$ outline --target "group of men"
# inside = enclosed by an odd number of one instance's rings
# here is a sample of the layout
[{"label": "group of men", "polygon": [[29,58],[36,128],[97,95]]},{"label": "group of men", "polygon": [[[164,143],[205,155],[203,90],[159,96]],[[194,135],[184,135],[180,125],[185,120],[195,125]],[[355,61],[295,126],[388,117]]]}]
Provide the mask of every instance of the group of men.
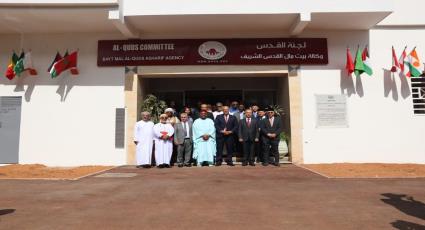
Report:
[{"label": "group of men", "polygon": [[[236,151],[243,151],[242,166],[255,166],[255,159],[257,155],[257,162],[262,162],[263,167],[272,164],[279,167],[278,146],[282,129],[281,120],[271,107],[261,111],[256,105],[246,109],[233,101],[230,107],[217,102],[215,111],[210,111],[207,104],[201,104],[199,110],[194,111],[186,107],[180,115],[179,120],[173,108],[167,108],[164,114],[160,115],[158,124],[154,124],[151,120],[149,112],[142,112],[142,120],[135,124],[134,141],[137,146],[136,155],[137,167],[150,168],[152,164],[152,152],[154,148],[155,165],[160,168],[170,168],[174,149],[177,153],[177,167],[191,167],[193,163],[199,166],[221,166],[224,161],[229,166],[234,166],[232,158]],[[227,153],[223,160],[224,147]]]}]

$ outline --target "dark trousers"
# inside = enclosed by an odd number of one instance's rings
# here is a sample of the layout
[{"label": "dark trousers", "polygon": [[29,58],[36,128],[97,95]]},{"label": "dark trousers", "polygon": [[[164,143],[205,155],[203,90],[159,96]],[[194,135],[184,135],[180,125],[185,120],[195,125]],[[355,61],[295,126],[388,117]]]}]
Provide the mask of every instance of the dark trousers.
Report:
[{"label": "dark trousers", "polygon": [[263,143],[261,139],[260,140],[259,142],[255,142],[255,150],[257,161],[258,162],[263,162],[263,153],[262,149],[263,149],[262,147]]},{"label": "dark trousers", "polygon": [[254,152],[256,143],[253,141],[244,141],[242,142],[243,146],[243,163],[245,163],[249,162],[250,163],[254,163]]},{"label": "dark trousers", "polygon": [[263,163],[268,164],[270,160],[270,154],[273,158],[274,156],[274,163],[279,163],[279,155],[278,151],[279,139],[277,139],[263,138]]},{"label": "dark trousers", "polygon": [[191,159],[192,149],[192,144],[190,140],[191,139],[185,139],[183,144],[177,145],[177,162],[178,164],[182,164],[184,160],[184,164],[189,164]]},{"label": "dark trousers", "polygon": [[216,162],[222,162],[223,158],[223,150],[225,144],[226,146],[227,151],[226,162],[232,162],[232,158],[234,150],[234,142],[233,135],[227,135],[229,136],[218,137],[217,140],[217,147]]}]

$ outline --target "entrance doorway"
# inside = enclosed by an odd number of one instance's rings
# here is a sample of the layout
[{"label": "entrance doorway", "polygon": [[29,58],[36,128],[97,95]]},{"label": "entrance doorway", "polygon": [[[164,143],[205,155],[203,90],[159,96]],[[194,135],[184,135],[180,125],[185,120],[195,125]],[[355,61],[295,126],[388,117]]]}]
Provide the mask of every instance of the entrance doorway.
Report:
[{"label": "entrance doorway", "polygon": [[213,105],[217,103],[217,102],[221,102],[225,104],[225,105],[229,105],[230,104],[230,100],[241,101],[242,101],[243,96],[243,92],[240,90],[207,90],[203,91],[197,90],[199,91],[185,91],[185,101],[187,105],[195,105],[200,102]]},{"label": "entrance doorway", "polygon": [[228,106],[233,101],[237,101],[244,104],[247,107],[254,105],[264,108],[270,105],[279,104],[283,104],[278,99],[283,92],[279,86],[281,81],[279,77],[218,77],[214,78],[200,78],[147,78],[143,79],[146,89],[146,94],[153,94],[160,99],[165,101],[168,105],[172,105],[179,113],[184,106],[195,107],[200,103],[215,105],[218,101]]}]

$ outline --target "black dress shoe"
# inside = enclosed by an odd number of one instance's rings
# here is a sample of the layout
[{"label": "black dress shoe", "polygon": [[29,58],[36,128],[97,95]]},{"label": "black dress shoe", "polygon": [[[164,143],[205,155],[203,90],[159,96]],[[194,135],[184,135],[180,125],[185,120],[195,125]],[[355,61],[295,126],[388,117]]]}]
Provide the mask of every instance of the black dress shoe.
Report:
[{"label": "black dress shoe", "polygon": [[172,167],[168,164],[165,164],[164,167],[166,168],[170,168]]},{"label": "black dress shoe", "polygon": [[262,166],[268,166],[270,164],[264,163],[262,163]]},{"label": "black dress shoe", "polygon": [[188,167],[192,167],[192,164],[188,163],[190,164],[186,164],[183,166]]},{"label": "black dress shoe", "polygon": [[273,163],[274,166],[279,167],[280,167],[280,164],[278,163]]},{"label": "black dress shoe", "polygon": [[136,168],[141,168],[143,166],[141,165],[137,165]]},{"label": "black dress shoe", "polygon": [[255,163],[254,162],[250,162],[249,165],[251,166],[255,166]]},{"label": "black dress shoe", "polygon": [[216,162],[215,166],[221,166],[222,164],[222,162]]},{"label": "black dress shoe", "polygon": [[235,166],[233,162],[227,162],[227,165],[230,166]]},{"label": "black dress shoe", "polygon": [[242,165],[243,166],[247,166],[248,165],[247,162],[243,162]]},{"label": "black dress shoe", "polygon": [[161,169],[164,168],[164,165],[162,164],[160,165],[159,165],[156,167]]},{"label": "black dress shoe", "polygon": [[180,168],[184,166],[183,164],[178,164],[179,169]]}]

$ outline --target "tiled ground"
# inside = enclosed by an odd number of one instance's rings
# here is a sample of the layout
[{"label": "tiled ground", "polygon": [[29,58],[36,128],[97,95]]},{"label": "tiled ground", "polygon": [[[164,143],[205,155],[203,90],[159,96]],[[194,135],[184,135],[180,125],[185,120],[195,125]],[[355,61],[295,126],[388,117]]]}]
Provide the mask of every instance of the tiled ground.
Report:
[{"label": "tiled ground", "polygon": [[136,169],[130,165],[111,170],[107,173],[137,173],[131,177],[97,177],[93,176],[76,181],[42,181],[0,180],[0,229],[246,229],[418,229],[425,229],[425,179],[327,179],[290,164],[279,167],[226,167],[179,168],[163,169]]}]

